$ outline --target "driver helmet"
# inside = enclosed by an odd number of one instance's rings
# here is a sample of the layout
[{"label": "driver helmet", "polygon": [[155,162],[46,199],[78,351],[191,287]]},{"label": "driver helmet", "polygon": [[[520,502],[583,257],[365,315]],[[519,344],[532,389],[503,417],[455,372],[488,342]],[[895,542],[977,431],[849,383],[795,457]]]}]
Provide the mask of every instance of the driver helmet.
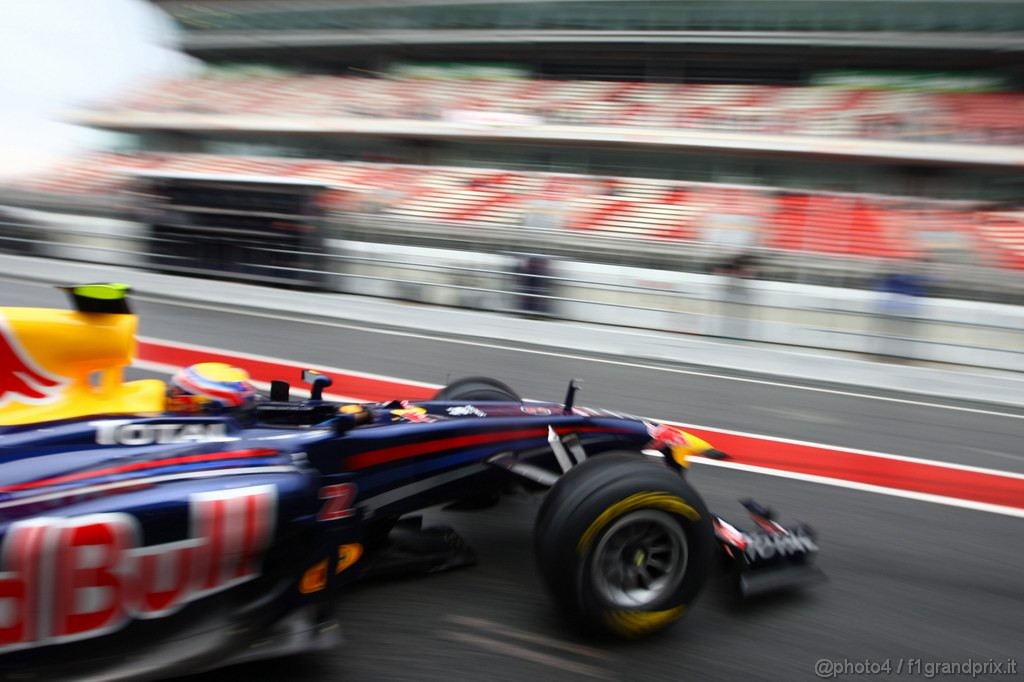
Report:
[{"label": "driver helmet", "polygon": [[228,412],[241,412],[255,403],[257,394],[247,371],[228,364],[219,362],[206,362],[192,365],[178,370],[170,380],[168,388],[168,407],[169,411],[199,414],[218,414]]}]

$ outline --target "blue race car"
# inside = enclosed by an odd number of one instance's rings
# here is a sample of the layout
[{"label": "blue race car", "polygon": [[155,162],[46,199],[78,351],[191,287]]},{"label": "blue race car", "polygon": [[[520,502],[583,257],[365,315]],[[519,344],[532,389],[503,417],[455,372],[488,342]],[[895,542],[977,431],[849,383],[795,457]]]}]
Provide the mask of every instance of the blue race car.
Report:
[{"label": "blue race car", "polygon": [[430,401],[345,404],[322,399],[330,378],[306,371],[311,397],[296,400],[283,380],[237,409],[205,410],[218,393],[190,398],[157,380],[123,381],[122,370],[134,358],[136,317],[129,312],[126,285],[70,286],[75,311],[0,307],[0,673],[46,679],[154,679],[339,644],[334,608],[345,585],[361,577],[435,571],[474,563],[473,551],[449,528],[423,528],[413,514],[428,507],[487,508],[514,487],[545,492],[534,532],[537,564],[562,614],[586,630],[632,638],[662,629],[679,618],[699,593],[718,556],[733,565],[742,592],[752,593],[815,580],[817,547],[808,528],[784,529],[757,503],[746,502],[757,529],[742,531],[711,513],[685,478],[690,455],[723,456],[702,440],[665,424],[573,405],[577,386],[571,382],[564,403],[523,401],[510,387],[488,377],[463,379],[444,388]]}]

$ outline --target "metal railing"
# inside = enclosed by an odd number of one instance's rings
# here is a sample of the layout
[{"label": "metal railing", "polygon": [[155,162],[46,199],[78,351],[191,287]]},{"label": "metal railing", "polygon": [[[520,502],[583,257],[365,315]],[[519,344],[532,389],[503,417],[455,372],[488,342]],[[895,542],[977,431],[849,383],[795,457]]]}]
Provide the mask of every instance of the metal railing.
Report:
[{"label": "metal railing", "polygon": [[[42,236],[36,227],[0,222],[0,251],[96,263],[123,264],[171,273],[362,294],[511,313],[615,324],[745,340],[829,348],[881,355],[928,358],[974,356],[969,364],[1008,368],[1024,363],[1024,328],[1020,318],[958,319],[953,315],[932,318],[922,315],[883,315],[876,309],[843,307],[839,299],[829,299],[820,291],[802,293],[793,300],[767,293],[758,283],[718,277],[690,276],[684,281],[672,278],[675,273],[648,271],[645,279],[629,280],[626,269],[612,267],[607,274],[578,261],[545,259],[549,272],[523,270],[524,258],[507,251],[500,254],[479,254],[480,262],[464,265],[447,258],[444,249],[422,255],[387,255],[395,247],[371,242],[328,242],[323,253],[268,247],[265,241],[234,239],[235,253],[244,257],[222,267],[198,267],[186,257],[168,257],[165,247],[176,240],[155,239],[143,228],[114,237],[106,230],[46,227]],[[319,268],[296,265],[316,258]]]}]

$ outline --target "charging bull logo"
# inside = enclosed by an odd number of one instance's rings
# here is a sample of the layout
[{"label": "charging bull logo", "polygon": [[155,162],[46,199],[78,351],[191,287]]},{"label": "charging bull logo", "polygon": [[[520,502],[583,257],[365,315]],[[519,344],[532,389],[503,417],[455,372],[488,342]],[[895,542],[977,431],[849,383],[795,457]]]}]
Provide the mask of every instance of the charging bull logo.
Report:
[{"label": "charging bull logo", "polygon": [[4,319],[0,316],[0,408],[11,402],[18,402],[26,404],[38,404],[51,402],[57,400],[68,381],[66,378],[50,373],[36,363],[22,347]]},{"label": "charging bull logo", "polygon": [[115,632],[131,620],[165,617],[196,600],[259,577],[259,562],[272,538],[276,513],[276,487],[266,485],[191,495],[190,502],[191,533],[188,539],[158,545],[140,546],[141,530],[135,517],[122,513],[102,513],[70,518],[39,517],[11,524],[0,550],[0,652],[85,639]]}]

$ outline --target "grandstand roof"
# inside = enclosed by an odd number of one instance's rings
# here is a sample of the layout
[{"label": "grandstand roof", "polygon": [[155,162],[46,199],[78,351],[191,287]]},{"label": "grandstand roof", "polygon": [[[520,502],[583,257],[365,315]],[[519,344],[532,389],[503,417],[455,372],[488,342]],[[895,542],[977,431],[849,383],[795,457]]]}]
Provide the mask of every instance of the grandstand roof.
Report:
[{"label": "grandstand roof", "polygon": [[[205,0],[202,4],[184,0],[152,0],[171,14],[185,30],[184,48],[212,61],[260,62],[312,74],[395,74],[403,64],[421,64],[423,60],[475,63],[488,59],[539,77],[648,82],[804,84],[831,70],[893,68],[971,72],[1002,79],[1001,89],[1024,85],[1024,3],[1017,0],[895,0],[574,0]],[[118,121],[109,116],[89,116],[91,124],[116,129],[178,128],[174,120],[147,117]],[[192,117],[185,128],[196,130],[233,129],[234,122],[201,121]],[[265,129],[253,121],[244,121],[239,130],[254,132],[288,132],[277,124]],[[448,131],[418,131],[408,137],[444,136]],[[386,134],[346,128],[334,132],[358,134]],[[310,121],[303,121],[294,132],[309,132]]]},{"label": "grandstand roof", "polygon": [[1019,50],[1024,44],[1024,4],[1013,0],[980,0],[966,3],[955,0],[739,0],[541,0],[291,0],[210,0],[202,4],[177,0],[157,0],[157,4],[174,17],[186,32],[184,47],[195,54],[213,51],[272,50],[289,47],[341,47],[351,45],[510,45],[539,42],[546,44],[632,43],[667,44],[826,45],[848,47],[896,47],[902,49],[988,50]]},{"label": "grandstand roof", "polygon": [[94,127],[125,131],[170,130],[182,132],[217,132],[322,136],[355,136],[402,139],[525,142],[592,147],[626,147],[771,156],[795,156],[863,160],[904,166],[931,165],[1019,168],[1024,165],[1024,147],[910,142],[862,139],[750,134],[697,130],[625,129],[619,126],[594,126],[586,127],[551,125],[496,126],[396,119],[285,119],[263,116],[229,116],[194,114],[128,113],[84,113],[75,118],[76,122]]},{"label": "grandstand roof", "polygon": [[910,32],[745,31],[623,31],[601,30],[424,30],[281,30],[269,36],[261,32],[218,32],[190,34],[183,39],[183,49],[192,54],[234,51],[262,52],[299,48],[347,47],[374,45],[488,45],[507,43],[533,47],[537,44],[556,45],[642,45],[648,48],[663,45],[674,47],[700,45],[803,46],[827,46],[839,48],[893,48],[902,50],[931,49],[974,51],[1024,51],[1024,33],[1014,32],[987,34],[972,33]]}]

